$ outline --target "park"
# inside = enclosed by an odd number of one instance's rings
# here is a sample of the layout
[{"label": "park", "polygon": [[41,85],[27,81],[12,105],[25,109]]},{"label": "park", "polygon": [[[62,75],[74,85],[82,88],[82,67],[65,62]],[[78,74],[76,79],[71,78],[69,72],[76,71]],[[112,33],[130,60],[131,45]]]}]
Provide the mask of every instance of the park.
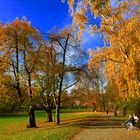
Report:
[{"label": "park", "polygon": [[138,0],[53,0],[29,0],[31,1],[23,0],[17,1],[1,0],[0,5],[0,140],[140,140],[140,26],[140,4]]},{"label": "park", "polygon": [[139,130],[134,130],[130,131],[123,127],[121,124],[125,119],[127,119],[122,116],[116,117],[112,117],[113,113],[106,114],[106,112],[80,112],[85,110],[80,109],[80,110],[76,109],[75,111],[70,109],[64,110],[64,108],[61,114],[61,121],[62,121],[60,125],[56,125],[56,123],[54,122],[48,122],[44,119],[46,118],[45,112],[41,111],[37,111],[36,113],[37,121],[37,128],[34,128],[30,129],[26,127],[25,126],[27,122],[26,120],[26,116],[22,115],[8,116],[0,117],[0,134],[1,140],[31,140],[29,139],[38,140],[94,140],[92,139],[101,140],[103,139],[108,140],[139,140],[140,137]]}]

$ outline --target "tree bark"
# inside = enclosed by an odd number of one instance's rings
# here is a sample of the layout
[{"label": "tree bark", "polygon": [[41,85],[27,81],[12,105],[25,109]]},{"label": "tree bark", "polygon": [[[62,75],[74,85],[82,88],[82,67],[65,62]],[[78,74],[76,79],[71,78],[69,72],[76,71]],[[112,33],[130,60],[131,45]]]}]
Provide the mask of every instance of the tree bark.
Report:
[{"label": "tree bark", "polygon": [[29,115],[29,123],[28,128],[31,128],[36,127],[35,114],[35,105],[33,105],[32,98],[32,93],[33,95],[32,91],[31,86],[32,88],[31,83],[31,76],[29,72],[28,74],[28,82],[29,86],[30,90],[29,88],[30,96],[30,102]]},{"label": "tree bark", "polygon": [[52,106],[50,105],[49,104],[47,108],[45,108],[47,120],[49,122],[53,122],[52,113]]},{"label": "tree bark", "polygon": [[[17,87],[16,87],[19,98],[22,103],[21,94],[20,84],[19,75],[19,47],[18,43],[17,32],[15,32],[15,39],[16,53],[16,65],[14,71],[16,81],[17,85]],[[15,71],[15,69],[16,69],[16,70]]]},{"label": "tree bark", "polygon": [[29,125],[26,127],[31,128],[32,128],[36,127],[35,114],[35,107],[32,105],[30,105],[29,112],[28,111],[29,121]]},{"label": "tree bark", "polygon": [[58,106],[58,103],[56,106],[56,123],[59,124],[60,124],[60,110]]},{"label": "tree bark", "polygon": [[62,72],[60,76],[60,80],[61,78],[60,83],[58,97],[58,103],[56,107],[57,108],[57,112],[56,117],[57,117],[56,122],[58,124],[60,124],[60,111],[61,97],[63,83],[64,75],[65,71],[64,73],[65,66],[66,56],[67,47],[69,38],[69,33],[67,36],[66,42],[64,48],[61,46],[62,47],[64,51],[63,56],[62,68]]}]

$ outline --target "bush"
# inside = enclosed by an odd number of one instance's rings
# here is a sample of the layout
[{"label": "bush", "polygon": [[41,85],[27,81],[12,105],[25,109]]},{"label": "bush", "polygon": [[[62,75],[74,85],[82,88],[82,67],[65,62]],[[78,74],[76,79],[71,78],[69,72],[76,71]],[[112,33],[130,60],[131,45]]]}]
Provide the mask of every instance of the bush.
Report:
[{"label": "bush", "polygon": [[130,114],[134,114],[138,116],[139,118],[139,120],[137,125],[140,129],[140,98],[135,98],[137,99],[133,99],[126,102],[123,102],[121,105],[123,112],[124,115]]}]

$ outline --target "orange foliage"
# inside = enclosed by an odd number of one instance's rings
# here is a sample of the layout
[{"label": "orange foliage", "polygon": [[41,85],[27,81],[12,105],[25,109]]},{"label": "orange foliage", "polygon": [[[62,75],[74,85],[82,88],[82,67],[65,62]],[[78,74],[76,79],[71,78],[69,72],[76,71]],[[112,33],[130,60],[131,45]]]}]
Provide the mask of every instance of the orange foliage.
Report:
[{"label": "orange foliage", "polygon": [[[101,63],[104,64],[105,74],[108,79],[114,79],[119,88],[120,94],[123,97],[127,99],[130,98],[140,96],[140,73],[139,75],[140,67],[140,42],[139,17],[140,11],[139,6],[140,2],[136,0],[130,1],[125,1],[117,2],[116,0],[116,4],[112,5],[110,0],[103,1],[101,0],[81,0],[76,3],[78,10],[75,10],[73,14],[73,19],[74,25],[79,26],[80,34],[81,34],[85,27],[88,18],[88,14],[84,14],[90,11],[94,16],[95,19],[98,16],[102,18],[101,25],[99,29],[94,25],[94,23],[90,25],[90,31],[92,32],[96,31],[101,33],[104,37],[104,47],[96,50],[89,50],[90,55],[91,57],[88,64],[90,69],[92,69],[94,65],[99,66]],[[80,18],[76,16],[84,7],[85,11],[80,13]],[[83,28],[80,28],[82,24]],[[69,7],[72,8],[72,6]],[[109,41],[109,46],[108,44]]]}]

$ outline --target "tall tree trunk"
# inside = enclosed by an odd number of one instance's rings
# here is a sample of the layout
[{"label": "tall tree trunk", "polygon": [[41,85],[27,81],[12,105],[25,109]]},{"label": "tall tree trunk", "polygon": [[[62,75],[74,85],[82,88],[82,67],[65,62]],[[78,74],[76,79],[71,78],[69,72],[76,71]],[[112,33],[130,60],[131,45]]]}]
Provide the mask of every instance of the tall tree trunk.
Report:
[{"label": "tall tree trunk", "polygon": [[35,107],[32,105],[30,105],[30,106],[28,114],[29,120],[29,125],[26,127],[31,128],[32,128],[36,127],[35,114]]},{"label": "tall tree trunk", "polygon": [[60,78],[61,79],[60,82],[59,90],[58,97],[58,104],[57,108],[58,106],[57,111],[57,115],[56,118],[57,116],[56,122],[57,120],[57,124],[60,124],[60,109],[61,99],[61,95],[63,83],[64,75],[65,71],[64,73],[66,59],[66,54],[69,37],[69,34],[68,34],[64,48],[62,47],[64,50],[63,59],[62,68],[62,72]]},{"label": "tall tree trunk", "polygon": [[48,122],[53,122],[52,113],[52,108],[50,104],[48,107],[47,117],[48,115]]},{"label": "tall tree trunk", "polygon": [[28,82],[29,86],[30,98],[30,106],[28,114],[29,112],[28,117],[29,115],[29,123],[28,127],[31,128],[36,127],[35,113],[35,104],[34,106],[32,99],[33,101],[32,97],[32,93],[31,84],[31,76],[29,72],[28,75]]},{"label": "tall tree trunk", "polygon": [[[64,73],[62,73],[60,84],[58,96],[58,102],[56,108],[57,108],[56,112],[57,110],[56,118],[57,116],[56,123],[59,124],[60,124],[60,109],[61,105],[60,107],[61,101],[61,95],[63,83]],[[64,68],[63,67],[63,69],[64,69]]]},{"label": "tall tree trunk", "polygon": [[[15,35],[16,39],[15,37],[16,41],[15,39],[16,53],[16,68],[15,66],[16,70],[14,69],[14,73],[16,80],[16,84],[17,82],[16,88],[20,101],[23,102],[21,98],[21,91],[20,86],[19,73],[19,48],[18,43],[17,32],[15,32]],[[14,68],[14,64],[13,63],[13,68]]]},{"label": "tall tree trunk", "polygon": [[48,105],[47,108],[45,106],[46,115],[48,123],[49,122],[53,122],[52,113],[52,106],[50,105]]},{"label": "tall tree trunk", "polygon": [[104,100],[103,101],[103,109],[104,113],[106,110],[106,106]]},{"label": "tall tree trunk", "polygon": [[47,106],[48,112],[48,122],[52,122],[53,121],[52,116],[52,107],[51,98],[49,94],[48,95],[47,101],[48,103],[48,108]]},{"label": "tall tree trunk", "polygon": [[60,109],[58,112],[58,103],[56,106],[56,123],[59,124],[60,124],[60,119],[59,115]]},{"label": "tall tree trunk", "polygon": [[56,118],[57,116],[56,123],[59,124],[60,124],[60,103],[58,103],[57,108],[57,115]]}]

